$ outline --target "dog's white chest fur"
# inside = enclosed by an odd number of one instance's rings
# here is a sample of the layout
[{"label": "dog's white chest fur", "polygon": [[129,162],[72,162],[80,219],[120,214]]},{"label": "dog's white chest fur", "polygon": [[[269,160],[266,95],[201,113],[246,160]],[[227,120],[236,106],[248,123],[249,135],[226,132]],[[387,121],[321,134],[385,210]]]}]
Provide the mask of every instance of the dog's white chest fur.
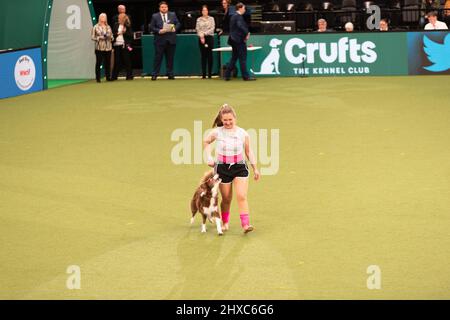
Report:
[{"label": "dog's white chest fur", "polygon": [[[218,194],[219,182],[216,182],[211,191],[212,192],[212,196],[210,200],[210,204],[209,207],[204,207],[203,209],[204,213],[208,216],[208,218],[211,222],[211,218],[213,213],[218,211]],[[215,218],[216,228],[219,235],[223,234],[221,223],[221,219],[219,218]],[[206,232],[206,227],[203,223],[202,228],[202,232]]]},{"label": "dog's white chest fur", "polygon": [[[217,212],[218,210],[217,201],[218,203],[218,193],[219,183],[216,183],[213,187],[211,191],[212,193],[212,198],[211,196],[209,207],[203,207],[203,212],[207,215],[209,220],[211,220],[211,216],[213,212]],[[205,195],[204,194],[204,192],[202,192],[201,196]]]}]

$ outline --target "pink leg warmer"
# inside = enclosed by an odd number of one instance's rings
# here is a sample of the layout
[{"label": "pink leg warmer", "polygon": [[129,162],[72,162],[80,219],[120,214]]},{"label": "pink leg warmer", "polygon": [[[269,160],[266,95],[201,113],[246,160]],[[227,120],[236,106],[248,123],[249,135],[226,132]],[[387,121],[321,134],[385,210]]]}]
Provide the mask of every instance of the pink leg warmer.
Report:
[{"label": "pink leg warmer", "polygon": [[249,225],[249,215],[245,213],[241,213],[240,216],[241,222],[241,226],[244,227]]},{"label": "pink leg warmer", "polygon": [[229,218],[230,214],[229,212],[222,212],[222,221],[224,224],[229,222]]}]

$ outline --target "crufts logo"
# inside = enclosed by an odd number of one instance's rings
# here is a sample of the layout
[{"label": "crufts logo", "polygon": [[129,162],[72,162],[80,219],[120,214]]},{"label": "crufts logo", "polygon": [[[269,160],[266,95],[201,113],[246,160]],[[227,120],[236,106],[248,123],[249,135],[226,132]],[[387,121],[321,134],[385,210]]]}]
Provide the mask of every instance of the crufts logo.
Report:
[{"label": "crufts logo", "polygon": [[[335,63],[343,64],[344,63],[362,63],[371,64],[377,61],[376,43],[369,41],[365,41],[359,44],[358,39],[352,39],[348,37],[343,37],[335,42],[315,42],[309,43],[300,38],[292,38],[287,41],[284,47],[284,58],[290,63],[296,65],[305,63],[307,64],[324,63],[328,64]],[[273,38],[269,41],[270,51],[261,64],[260,71],[256,72],[251,70],[254,74],[265,75],[276,75],[280,74],[279,68],[281,55],[279,47],[284,43],[281,39]]]},{"label": "crufts logo", "polygon": [[35,65],[31,57],[27,55],[23,55],[18,59],[16,63],[14,72],[15,80],[17,85],[20,90],[25,91],[29,90],[33,85],[35,80],[35,76],[36,72]]},{"label": "crufts logo", "polygon": [[271,50],[269,54],[264,60],[261,65],[260,71],[259,72],[255,72],[251,70],[254,74],[262,74],[266,75],[275,74],[280,74],[279,69],[279,65],[280,55],[278,46],[282,44],[282,41],[276,38],[272,38],[269,44],[271,48]]},{"label": "crufts logo", "polygon": [[444,40],[443,44],[438,43],[431,40],[424,34],[423,41],[424,47],[423,49],[432,65],[424,67],[423,68],[429,71],[434,72],[442,72],[450,69],[450,34],[447,34]]}]

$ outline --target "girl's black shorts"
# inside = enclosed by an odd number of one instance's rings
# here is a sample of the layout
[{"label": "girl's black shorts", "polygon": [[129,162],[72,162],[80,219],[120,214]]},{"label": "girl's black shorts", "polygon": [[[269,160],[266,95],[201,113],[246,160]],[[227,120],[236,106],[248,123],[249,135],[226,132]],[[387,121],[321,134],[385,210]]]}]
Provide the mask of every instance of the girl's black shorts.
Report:
[{"label": "girl's black shorts", "polygon": [[240,163],[230,164],[220,163],[216,164],[215,169],[215,173],[217,173],[222,181],[221,183],[230,183],[232,182],[234,178],[238,177],[247,178],[249,175],[249,170],[247,164],[244,162]]}]

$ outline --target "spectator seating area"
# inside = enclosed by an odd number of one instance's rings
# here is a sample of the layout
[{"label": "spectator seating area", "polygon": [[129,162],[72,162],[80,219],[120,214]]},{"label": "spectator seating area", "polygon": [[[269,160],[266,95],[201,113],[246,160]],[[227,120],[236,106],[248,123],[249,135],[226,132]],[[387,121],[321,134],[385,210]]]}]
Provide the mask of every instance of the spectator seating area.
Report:
[{"label": "spectator seating area", "polygon": [[[262,16],[262,21],[275,21],[290,20],[295,22],[297,32],[306,32],[316,30],[316,21],[321,18],[327,20],[329,29],[342,30],[346,22],[351,22],[355,25],[355,30],[366,31],[368,30],[366,23],[367,19],[372,13],[371,6],[376,5],[380,8],[381,17],[388,21],[391,29],[404,30],[408,30],[423,29],[426,20],[420,19],[426,12],[421,9],[421,0],[396,0],[374,1],[362,1],[352,0],[326,1],[307,1],[296,4],[295,2],[289,3],[285,3],[277,1],[272,2],[265,5]],[[445,0],[441,0],[441,8],[437,10],[441,20],[445,21],[444,8]]]},{"label": "spectator seating area", "polygon": [[[252,33],[265,32],[264,22],[283,21],[290,21],[289,25],[295,24],[291,32],[310,32],[317,28],[316,23],[318,19],[323,18],[327,21],[329,29],[338,31],[343,30],[344,24],[349,21],[353,23],[356,31],[368,31],[366,21],[370,14],[369,7],[376,4],[381,10],[381,17],[389,22],[390,30],[422,30],[427,21],[420,18],[426,13],[421,8],[422,0],[376,0],[372,1],[358,0],[287,0],[277,1],[273,0],[259,1],[243,1],[251,13],[251,29]],[[174,0],[168,1],[170,10],[175,11],[182,25],[181,33],[194,33],[196,20],[200,13],[201,4],[208,4],[210,11],[210,15],[215,18],[217,28],[221,28],[223,14],[220,0],[199,0],[193,1]],[[151,4],[147,1],[127,0],[121,2],[127,6],[127,12],[131,15],[134,30],[148,33],[148,24],[152,14],[157,11],[157,1]],[[116,14],[117,2],[112,3],[108,0],[95,0],[94,5],[96,13],[105,12],[111,17]],[[449,24],[450,20],[450,8],[446,16],[444,8],[445,2],[449,0],[440,0],[439,19]],[[233,0],[232,5],[238,1]]]},{"label": "spectator seating area", "polygon": [[[258,1],[243,1],[250,13],[250,30],[253,34],[258,33],[270,33],[277,34],[285,32],[296,33],[312,32],[317,29],[317,20],[322,18],[327,21],[327,26],[330,31],[343,31],[345,23],[349,21],[353,23],[355,31],[369,31],[366,22],[370,15],[369,9],[371,5],[377,5],[380,9],[381,18],[388,20],[390,31],[401,31],[422,30],[427,22],[423,17],[425,11],[421,9],[422,0],[376,0],[372,1],[354,0],[288,0],[276,1],[272,0]],[[117,14],[117,4],[125,4],[131,19],[133,31],[140,31],[145,34],[149,34],[148,27],[152,14],[158,11],[158,1],[136,0],[110,1],[112,0],[93,0],[94,9],[97,15],[102,12],[106,12],[109,18]],[[223,14],[221,0],[169,0],[169,10],[175,12],[182,25],[180,33],[195,33],[195,27],[196,21],[200,14],[201,5],[207,4],[209,8],[209,14],[215,18],[217,30],[222,28]],[[136,39],[134,44],[133,63],[133,68],[142,69],[142,55],[140,39]],[[444,9],[446,1],[450,4],[450,0],[440,0],[439,19],[450,25],[450,8],[447,16]],[[237,0],[231,0],[232,5],[237,3]],[[282,28],[285,24],[290,28]]]}]

